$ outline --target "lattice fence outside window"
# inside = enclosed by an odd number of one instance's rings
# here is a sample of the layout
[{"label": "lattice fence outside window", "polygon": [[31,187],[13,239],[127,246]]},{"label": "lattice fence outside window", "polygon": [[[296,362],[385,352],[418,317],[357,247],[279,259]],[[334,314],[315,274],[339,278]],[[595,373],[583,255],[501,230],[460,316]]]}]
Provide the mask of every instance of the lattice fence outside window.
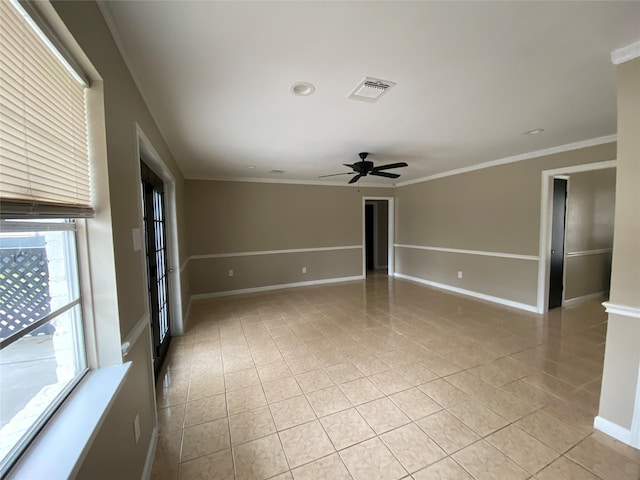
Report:
[{"label": "lattice fence outside window", "polygon": [[[44,236],[1,239],[0,246],[0,338],[5,338],[12,333],[25,327],[51,313],[51,299],[49,289],[49,269]],[[32,335],[43,334],[54,334],[54,327],[50,323],[33,331]]]}]

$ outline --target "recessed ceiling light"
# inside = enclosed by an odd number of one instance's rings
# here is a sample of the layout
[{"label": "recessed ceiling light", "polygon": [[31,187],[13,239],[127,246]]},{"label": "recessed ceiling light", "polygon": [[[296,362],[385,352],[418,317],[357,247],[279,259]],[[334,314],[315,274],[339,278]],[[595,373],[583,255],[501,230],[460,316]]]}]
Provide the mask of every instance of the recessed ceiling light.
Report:
[{"label": "recessed ceiling light", "polygon": [[315,86],[308,82],[297,82],[292,85],[290,90],[293,95],[300,96],[309,96],[315,92]]},{"label": "recessed ceiling light", "polygon": [[536,128],[525,132],[522,134],[527,135],[536,135],[541,133],[544,132],[544,129],[540,128]]},{"label": "recessed ceiling light", "polygon": [[245,168],[250,169],[254,169],[257,167],[254,165],[246,165]]},{"label": "recessed ceiling light", "polygon": [[279,170],[275,169],[268,172],[271,174],[274,174],[281,175],[285,173],[285,171],[283,170]]}]

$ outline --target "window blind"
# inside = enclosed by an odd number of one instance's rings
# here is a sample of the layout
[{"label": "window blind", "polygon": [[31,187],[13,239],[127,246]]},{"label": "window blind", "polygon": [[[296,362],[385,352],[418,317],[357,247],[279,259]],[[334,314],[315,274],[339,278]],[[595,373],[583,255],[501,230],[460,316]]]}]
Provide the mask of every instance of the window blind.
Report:
[{"label": "window blind", "polygon": [[87,216],[91,214],[91,198],[86,106],[86,88],[77,81],[29,23],[15,5],[7,1],[0,1],[0,216],[7,218],[30,216],[54,216],[64,212],[66,216]]}]

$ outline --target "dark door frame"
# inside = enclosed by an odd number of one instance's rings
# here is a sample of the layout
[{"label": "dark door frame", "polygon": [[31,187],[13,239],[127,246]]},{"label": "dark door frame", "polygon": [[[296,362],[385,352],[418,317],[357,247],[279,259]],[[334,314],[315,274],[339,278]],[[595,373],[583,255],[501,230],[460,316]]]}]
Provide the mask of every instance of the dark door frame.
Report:
[{"label": "dark door frame", "polygon": [[567,205],[569,182],[569,178],[557,177],[553,177],[552,223],[549,280],[549,292],[548,309],[560,307],[564,304],[565,276],[565,270],[564,266],[565,260]]},{"label": "dark door frame", "polygon": [[153,360],[154,372],[157,377],[168,350],[172,335],[171,322],[171,304],[169,282],[170,269],[168,259],[168,254],[166,220],[166,204],[163,179],[140,159],[143,208],[143,221],[145,237],[145,252],[147,271],[147,288],[149,303],[149,311],[153,344]]}]

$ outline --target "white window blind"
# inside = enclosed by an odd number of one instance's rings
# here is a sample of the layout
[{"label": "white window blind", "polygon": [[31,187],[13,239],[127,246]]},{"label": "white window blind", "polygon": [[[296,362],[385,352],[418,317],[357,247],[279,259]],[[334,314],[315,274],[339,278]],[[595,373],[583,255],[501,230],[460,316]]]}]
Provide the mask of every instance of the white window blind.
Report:
[{"label": "white window blind", "polygon": [[15,5],[7,1],[0,1],[0,215],[5,218],[28,215],[51,216],[88,216],[91,212],[91,198],[86,109],[86,88],[79,83],[39,35]]}]

